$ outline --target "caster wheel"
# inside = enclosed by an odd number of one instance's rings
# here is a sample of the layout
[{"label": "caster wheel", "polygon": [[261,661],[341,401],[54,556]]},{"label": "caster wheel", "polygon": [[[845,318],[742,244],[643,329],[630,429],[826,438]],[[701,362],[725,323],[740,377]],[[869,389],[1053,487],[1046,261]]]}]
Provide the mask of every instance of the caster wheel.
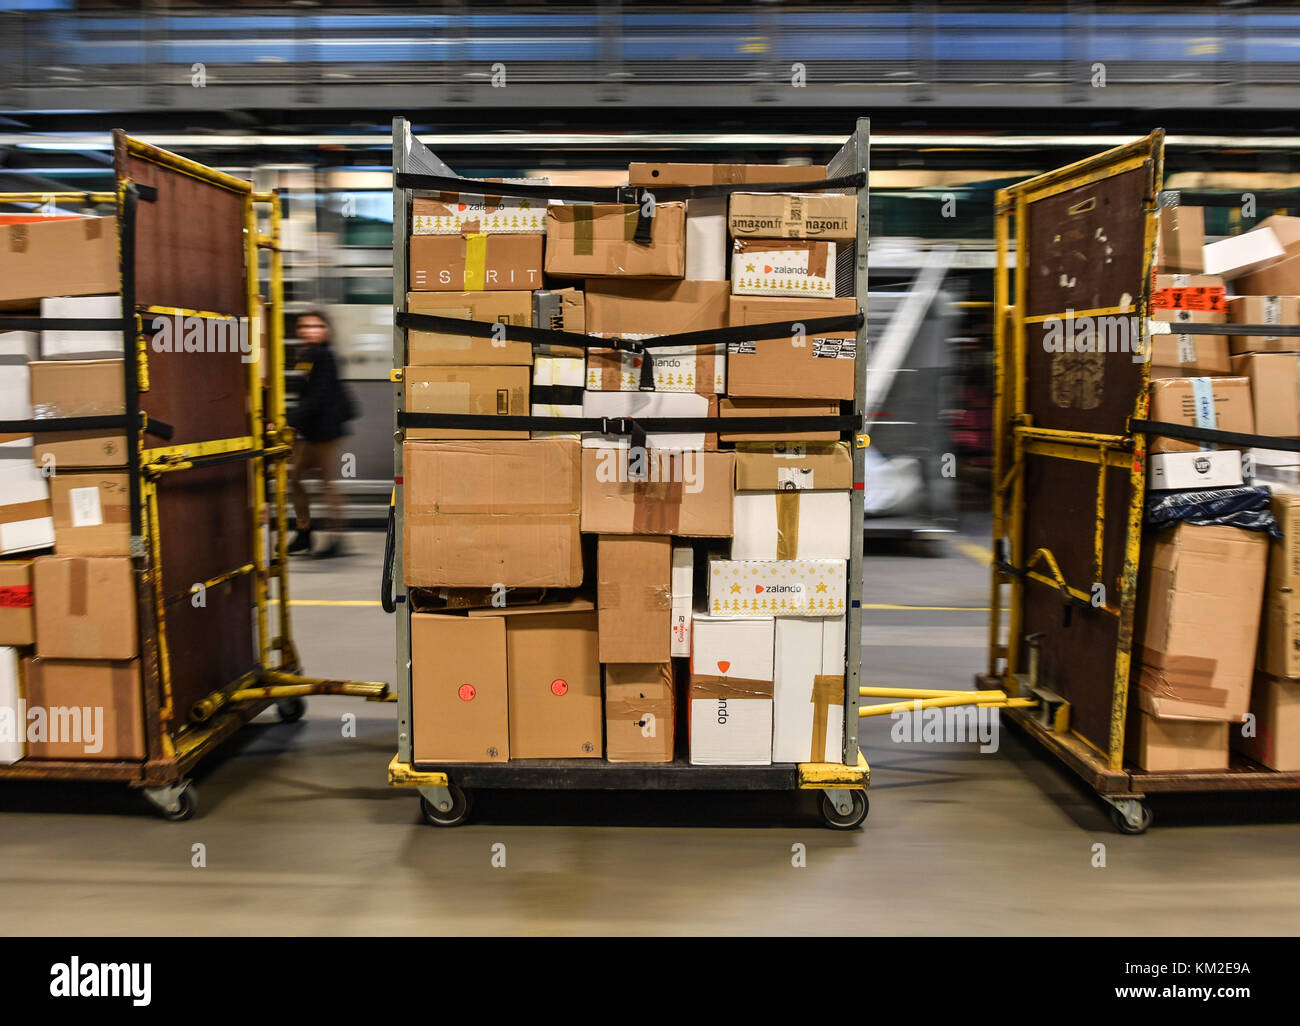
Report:
[{"label": "caster wheel", "polygon": [[1119,833],[1129,835],[1139,835],[1145,833],[1152,823],[1154,818],[1151,808],[1146,805],[1141,805],[1141,819],[1138,825],[1132,825],[1116,807],[1110,807],[1110,817],[1114,826]]},{"label": "caster wheel", "polygon": [[183,822],[192,818],[197,809],[197,793],[194,787],[190,785],[178,796],[179,806],[173,810],[161,810],[162,816],[167,820],[173,822]]},{"label": "caster wheel", "polygon": [[281,722],[288,723],[298,722],[305,713],[306,707],[305,699],[297,697],[277,701],[277,709]]},{"label": "caster wheel", "polygon": [[864,791],[855,790],[851,792],[852,807],[849,813],[845,814],[840,813],[827,794],[823,794],[821,801],[821,812],[826,825],[835,829],[852,829],[858,827],[867,817],[869,810],[869,801]]},{"label": "caster wheel", "polygon": [[470,804],[469,796],[459,788],[450,784],[448,788],[452,798],[452,808],[444,812],[438,809],[427,797],[421,796],[421,808],[423,816],[428,823],[435,826],[446,827],[457,826],[464,822],[468,815]]}]

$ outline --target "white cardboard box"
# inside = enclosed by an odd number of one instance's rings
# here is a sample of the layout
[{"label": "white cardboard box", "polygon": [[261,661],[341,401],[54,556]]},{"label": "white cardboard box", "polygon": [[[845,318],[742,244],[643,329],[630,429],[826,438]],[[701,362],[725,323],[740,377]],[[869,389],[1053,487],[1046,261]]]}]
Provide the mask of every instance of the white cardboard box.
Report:
[{"label": "white cardboard box", "polygon": [[733,499],[733,539],[731,554],[733,560],[820,559],[848,559],[850,544],[850,497],[848,491],[798,491],[738,492]]},{"label": "white cardboard box", "polygon": [[798,616],[824,617],[842,615],[845,611],[846,579],[846,562],[842,560],[820,560],[798,559],[761,561],[713,560],[709,566],[709,614],[717,617]]},{"label": "white cardboard box", "polygon": [[[484,194],[447,192],[443,201],[438,194],[423,198],[431,210],[440,209],[441,213],[414,213],[412,217],[412,235],[457,235],[473,233],[492,234],[544,234],[548,201],[544,198],[497,196],[489,207]],[[516,185],[543,186],[550,184],[550,179],[544,178],[504,178],[502,182]]]},{"label": "white cardboard box", "polygon": [[732,266],[732,294],[736,296],[768,296],[810,298],[835,298],[836,282],[836,243],[805,240],[767,240],[735,239],[733,243]]},{"label": "white cardboard box", "polygon": [[[57,329],[41,331],[41,359],[87,359],[123,357],[123,336],[121,330],[95,331],[77,331]],[[40,313],[42,318],[121,318],[120,296],[59,297],[42,299]],[[150,321],[146,315],[144,326],[147,332],[150,327]]]},{"label": "white cardboard box", "polygon": [[[708,416],[709,401],[707,396],[690,393],[588,391],[584,395],[582,416],[587,417],[632,418],[683,417],[702,418]],[[704,450],[705,433],[661,432],[648,434],[647,448],[677,451]],[[582,443],[584,448],[608,448],[625,449],[629,447],[630,441],[627,435],[603,435],[597,432],[585,432]]]},{"label": "white cardboard box", "polygon": [[38,335],[34,332],[13,331],[0,333],[0,420],[28,420],[33,417],[30,402],[30,376],[27,364],[38,359]]},{"label": "white cardboard box", "polygon": [[685,278],[689,280],[727,281],[727,197],[710,197],[688,200],[686,211],[686,253]]},{"label": "white cardboard box", "polygon": [[671,634],[670,657],[688,657],[691,653],[693,600],[694,550],[689,544],[673,545],[670,580],[671,598]]},{"label": "white cardboard box", "polygon": [[1271,228],[1261,228],[1207,244],[1203,247],[1204,259],[1204,274],[1218,275],[1227,280],[1232,280],[1279,261],[1285,256],[1284,247]]},{"label": "white cardboard box", "polygon": [[0,765],[12,764],[22,759],[25,753],[26,718],[20,716],[20,690],[18,649],[11,647],[0,647]]},{"label": "white cardboard box", "polygon": [[1229,450],[1199,452],[1153,453],[1148,459],[1148,488],[1152,490],[1181,490],[1240,486],[1243,482],[1241,452]]},{"label": "white cardboard box", "polygon": [[696,613],[693,625],[690,694],[690,763],[700,765],[769,765],[772,760],[773,701],[772,696],[774,621],[770,618],[716,618]]},{"label": "white cardboard box", "polygon": [[[537,353],[533,358],[531,415],[536,416],[559,417],[581,417],[583,413],[581,397],[577,403],[565,402],[536,401],[539,397],[544,400],[555,397],[544,390],[564,389],[566,397],[578,396],[579,392],[568,392],[573,389],[582,390],[585,370],[585,358],[581,356],[559,356]],[[531,438],[579,438],[578,432],[532,431]]]},{"label": "white cardboard box", "polygon": [[845,616],[826,618],[776,618],[775,623],[774,670],[773,762],[843,762],[845,671]]},{"label": "white cardboard box", "polygon": [[[652,347],[653,379],[656,391],[710,394],[726,394],[726,350],[724,345],[709,347],[687,346]],[[642,359],[640,355],[620,350],[617,354],[619,371],[615,388],[607,389],[604,368],[610,362],[611,354],[602,353],[587,364],[586,387],[593,391],[615,390],[635,392],[639,390]],[[630,340],[642,340],[655,337],[646,333],[625,333],[619,337]],[[697,385],[696,376],[702,367],[709,376],[703,389]]]},{"label": "white cardboard box", "polygon": [[32,438],[21,438],[0,444],[0,554],[20,553],[52,547],[54,543],[54,529],[48,482],[33,461]]}]

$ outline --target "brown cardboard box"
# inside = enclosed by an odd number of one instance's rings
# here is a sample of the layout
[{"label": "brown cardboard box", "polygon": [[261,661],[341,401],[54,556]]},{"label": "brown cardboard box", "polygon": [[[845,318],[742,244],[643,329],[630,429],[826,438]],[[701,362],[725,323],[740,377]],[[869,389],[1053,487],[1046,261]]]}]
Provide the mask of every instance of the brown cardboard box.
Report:
[{"label": "brown cardboard box", "polygon": [[1300,593],[1291,591],[1269,593],[1265,604],[1257,665],[1259,669],[1279,677],[1300,678]]},{"label": "brown cardboard box", "polygon": [[1228,336],[1180,333],[1177,326],[1181,323],[1204,324],[1225,323],[1226,315],[1222,312],[1215,312],[1182,309],[1178,310],[1152,310],[1152,321],[1170,323],[1170,333],[1152,333],[1151,377],[1228,375],[1231,370]]},{"label": "brown cardboard box", "polygon": [[597,615],[590,601],[578,600],[564,603],[469,612],[469,618],[491,617],[504,621],[507,658],[510,752],[513,759],[548,758],[598,758],[602,757],[603,719],[600,669],[597,657]]},{"label": "brown cardboard box", "polygon": [[539,235],[423,235],[411,237],[409,246],[410,274],[409,288],[414,291],[456,292],[477,291],[524,291],[542,287],[543,238]]},{"label": "brown cardboard box", "polygon": [[[60,734],[60,740],[28,741],[27,759],[63,759],[138,760],[146,757],[142,692],[139,661],[70,660],[27,657],[23,663],[28,708],[46,708],[50,734]],[[56,730],[55,721],[63,726]]]},{"label": "brown cardboard box", "polygon": [[[581,531],[602,534],[669,535],[693,537],[730,537],[732,532],[732,499],[734,492],[734,454],[729,452],[690,452],[669,458],[653,449],[649,453],[651,481],[643,483],[627,481],[626,466],[627,450],[586,448],[582,454],[582,496]],[[682,464],[685,459],[690,460],[690,473],[668,469]]]},{"label": "brown cardboard box", "polygon": [[1158,217],[1159,229],[1158,235],[1156,265],[1161,272],[1174,273],[1201,274],[1204,268],[1202,249],[1205,243],[1204,210],[1200,207],[1181,207],[1161,207]]},{"label": "brown cardboard box", "polygon": [[847,442],[800,444],[776,443],[742,443],[736,450],[736,488],[737,492],[756,491],[813,490],[849,490],[853,484],[853,467],[851,451]]},{"label": "brown cardboard box", "polygon": [[[1227,299],[1228,323],[1257,325],[1262,324],[1293,325],[1300,324],[1300,296],[1281,295],[1277,296],[1234,296]],[[1252,352],[1292,352],[1300,350],[1300,338],[1284,336],[1232,336],[1229,340],[1232,353],[1237,354]]]},{"label": "brown cardboard box", "polygon": [[1300,494],[1275,492],[1272,497],[1271,508],[1283,534],[1283,538],[1271,540],[1267,582],[1268,591],[1273,592],[1285,590],[1300,591]]},{"label": "brown cardboard box", "polygon": [[[586,300],[584,291],[573,287],[554,290],[561,303],[561,323],[557,326],[563,331],[586,334],[585,311]],[[570,351],[580,355],[580,351],[569,347],[560,347],[566,352]],[[561,354],[559,350],[552,349],[552,353]]]},{"label": "brown cardboard box", "polygon": [[405,583],[412,586],[491,587],[577,587],[583,576],[579,531],[580,483],[579,442],[567,438],[509,441],[408,442],[404,445]]},{"label": "brown cardboard box", "polygon": [[826,167],[821,165],[743,164],[678,163],[662,162],[634,162],[629,165],[629,184],[633,186],[679,186],[725,184],[750,184],[799,183],[826,180]]},{"label": "brown cardboard box", "polygon": [[1265,534],[1233,527],[1185,524],[1148,534],[1143,543],[1138,608],[1137,653],[1142,661],[1138,682],[1143,691],[1143,708],[1156,715],[1237,721],[1247,710],[1262,608],[1269,539]]},{"label": "brown cardboard box", "polygon": [[851,242],[857,238],[857,196],[815,193],[737,193],[730,196],[728,227],[731,234],[738,238],[781,239],[816,239]]},{"label": "brown cardboard box", "polygon": [[[828,399],[852,399],[854,395],[856,338],[852,331],[795,338],[789,335],[728,346],[728,394],[733,397],[760,397]],[[859,311],[854,298],[828,299],[803,299],[732,296],[730,307],[731,326],[801,321],[809,319],[853,315]]]},{"label": "brown cardboard box", "polygon": [[597,550],[599,629],[599,658],[602,663],[662,663],[670,659],[671,599],[671,538],[664,536],[601,535]]},{"label": "brown cardboard box", "polygon": [[[417,366],[444,365],[460,366],[498,364],[527,365],[532,363],[531,343],[416,330],[408,333],[408,364]],[[532,326],[532,294],[526,291],[481,291],[477,292],[412,292],[407,295],[408,312],[519,326]]]},{"label": "brown cardboard box", "polygon": [[[724,418],[808,416],[836,416],[840,414],[839,403],[814,400],[748,399],[722,398],[719,403],[719,415]],[[796,442],[826,442],[839,440],[839,431],[820,431],[788,432],[779,435],[759,432],[722,432],[720,437],[721,442],[776,444]]]},{"label": "brown cardboard box", "polygon": [[1235,284],[1236,291],[1242,295],[1286,295],[1291,296],[1300,294],[1300,253],[1296,253],[1268,266],[1238,278]]},{"label": "brown cardboard box", "polygon": [[35,606],[36,654],[44,658],[63,659],[132,659],[138,654],[136,585],[130,559],[110,557],[68,557],[58,555],[36,557],[33,568],[34,594],[40,597]]},{"label": "brown cardboard box", "polygon": [[1282,245],[1285,253],[1288,257],[1300,254],[1300,217],[1281,215],[1271,215],[1260,222],[1255,228],[1267,228],[1273,231],[1274,235]]},{"label": "brown cardboard box", "polygon": [[18,647],[33,644],[35,636],[33,606],[32,565],[30,560],[0,562],[0,646],[11,646]]},{"label": "brown cardboard box", "polygon": [[0,307],[13,309],[33,305],[40,299],[47,297],[100,295],[119,292],[120,284],[118,243],[115,217],[53,220],[0,226]]},{"label": "brown cardboard box", "polygon": [[[1208,379],[1211,384],[1207,394],[1212,400],[1213,423],[1209,425],[1219,430],[1252,434],[1255,429],[1249,379],[1242,377],[1217,377]],[[1151,381],[1150,419],[1197,427],[1197,382],[1207,380],[1202,378],[1156,378]],[[1156,435],[1150,441],[1149,451],[1153,453],[1164,452],[1197,451],[1203,447],[1200,443]]]},{"label": "brown cardboard box", "polygon": [[[406,367],[404,373],[407,411],[415,413],[447,413],[492,416],[528,416],[531,368],[526,366],[474,366]],[[518,431],[413,427],[406,430],[406,437],[413,440],[432,439],[527,439],[528,430]]]},{"label": "brown cardboard box", "polygon": [[1227,770],[1229,763],[1229,723],[1211,720],[1156,717],[1142,710],[1138,714],[1136,734],[1130,746],[1130,759],[1147,772],[1175,772],[1205,770]]},{"label": "brown cardboard box", "polygon": [[504,762],[510,758],[505,630],[502,618],[474,619],[463,616],[419,613],[411,615],[412,751],[416,764]]},{"label": "brown cardboard box", "polygon": [[1285,772],[1300,771],[1300,681],[1282,679],[1266,674],[1258,674],[1255,679],[1252,691],[1250,710],[1254,717],[1253,736],[1248,736],[1242,727],[1232,726],[1232,746],[1253,760],[1276,771]]},{"label": "brown cardboard box", "polygon": [[128,474],[124,471],[103,470],[57,473],[50,478],[50,493],[55,532],[55,552],[61,556],[130,556],[130,527]]},{"label": "brown cardboard box", "polygon": [[547,273],[563,277],[621,277],[682,278],[685,272],[685,203],[657,203],[653,217],[650,244],[644,245],[634,241],[640,207],[633,205],[604,203],[551,205],[547,212],[546,255],[545,268]]},{"label": "brown cardboard box", "polygon": [[675,759],[675,700],[672,666],[669,661],[655,664],[610,664],[605,667],[605,699],[606,759],[611,762],[667,763]]},{"label": "brown cardboard box", "polygon": [[[40,361],[29,364],[31,401],[34,417],[41,418],[121,415],[125,412],[124,364],[121,359]],[[122,467],[127,463],[126,436],[120,429],[35,434],[33,456],[37,465],[67,468]]]},{"label": "brown cardboard box", "polygon": [[1250,379],[1255,433],[1267,436],[1300,437],[1300,353],[1269,353],[1259,352],[1238,355],[1231,358],[1233,375]]}]

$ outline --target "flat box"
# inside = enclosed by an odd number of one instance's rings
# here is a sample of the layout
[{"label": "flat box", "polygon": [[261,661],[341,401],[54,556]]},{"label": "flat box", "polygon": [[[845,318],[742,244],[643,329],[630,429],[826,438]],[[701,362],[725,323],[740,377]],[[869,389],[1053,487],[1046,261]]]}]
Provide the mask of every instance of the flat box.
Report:
[{"label": "flat box", "polygon": [[846,581],[846,561],[837,559],[743,560],[715,560],[709,563],[709,614],[716,617],[837,616],[845,613]]},{"label": "flat box", "polygon": [[848,491],[770,491],[766,492],[738,492],[733,499],[733,527],[732,560],[848,559],[850,546],[850,504]]},{"label": "flat box", "polygon": [[409,246],[409,288],[414,291],[456,292],[533,290],[542,287],[543,238],[538,235],[429,235],[412,237]]},{"label": "flat box", "polygon": [[412,753],[416,764],[504,762],[510,758],[505,627],[503,618],[470,618],[465,616],[418,613],[411,615]]},{"label": "flat box", "polygon": [[32,564],[30,560],[0,562],[0,646],[24,646],[33,644],[35,639],[35,626],[33,608]]},{"label": "flat box", "polygon": [[[1262,270],[1283,260],[1285,256],[1284,247],[1272,229],[1263,227],[1205,245],[1203,249],[1204,269],[1206,273],[1220,276],[1230,281]],[[1240,293],[1254,292],[1250,289],[1239,288]]]},{"label": "flat box", "polygon": [[[1282,295],[1278,296],[1234,296],[1227,300],[1228,323],[1259,325],[1263,324],[1292,326],[1300,324],[1300,296]],[[1232,336],[1228,339],[1232,354],[1282,352],[1293,352],[1300,348],[1300,338],[1292,336]]]},{"label": "flat box", "polygon": [[582,531],[587,533],[633,535],[668,535],[692,537],[730,537],[732,533],[732,504],[735,457],[729,452],[703,452],[667,453],[650,450],[647,458],[649,482],[628,481],[627,450],[582,450]]},{"label": "flat box", "polygon": [[1259,644],[1257,665],[1260,670],[1281,677],[1300,678],[1300,593],[1291,591],[1269,593],[1266,601],[1263,616],[1263,624]]},{"label": "flat box", "polygon": [[550,205],[547,212],[546,253],[546,273],[564,277],[622,277],[683,278],[685,273],[685,203],[656,203],[651,230],[651,242],[645,246],[634,241],[640,206],[607,203]]},{"label": "flat box", "polygon": [[[586,362],[582,356],[548,355],[540,352],[533,358],[530,406],[532,416],[555,417],[582,417]],[[530,432],[533,438],[549,438],[562,437],[577,440],[581,438],[580,432],[534,431]]]},{"label": "flat box", "polygon": [[1148,472],[1147,489],[1155,491],[1171,491],[1240,486],[1243,482],[1241,452],[1231,450],[1216,450],[1201,452],[1158,453],[1148,457]]},{"label": "flat box", "polygon": [[852,489],[853,479],[852,458],[848,443],[793,443],[773,442],[765,445],[761,443],[741,443],[736,452],[737,492],[829,490]]},{"label": "flat box", "polygon": [[14,554],[48,548],[54,545],[54,524],[50,499],[49,481],[32,462],[30,440],[24,437],[0,444],[0,554]]},{"label": "flat box", "polygon": [[565,438],[511,441],[408,442],[404,446],[404,583],[411,586],[490,587],[577,587],[583,576],[579,532],[579,443]]},{"label": "flat box", "polygon": [[[583,416],[590,418],[703,418],[709,416],[709,398],[696,393],[596,391],[586,390],[583,396]],[[648,432],[646,445],[649,449],[679,451],[706,449],[706,432],[667,432]],[[619,449],[626,450],[630,444],[630,436],[587,431],[583,433],[583,448]]]},{"label": "flat box", "polygon": [[1300,295],[1300,253],[1296,253],[1262,269],[1245,275],[1236,281],[1235,290],[1239,295]]},{"label": "flat box", "polygon": [[[728,389],[730,396],[789,399],[853,399],[855,376],[856,337],[853,331],[801,337],[788,336],[730,344],[728,348]],[[809,319],[855,315],[858,311],[856,299],[797,299],[732,297],[730,309],[731,326],[804,321]]]},{"label": "flat box", "polygon": [[1255,433],[1266,436],[1293,437],[1300,436],[1300,353],[1273,353],[1257,352],[1232,356],[1232,374],[1250,379]]},{"label": "flat box", "polygon": [[[719,415],[725,418],[831,416],[840,415],[839,402],[819,400],[787,400],[771,398],[724,398],[719,401]],[[731,443],[752,443],[770,446],[789,445],[810,442],[833,442],[839,439],[839,431],[820,431],[784,432],[779,434],[749,431],[741,432],[736,431],[720,432],[720,441]]]},{"label": "flat box", "polygon": [[1142,661],[1138,682],[1144,692],[1144,708],[1156,715],[1237,721],[1247,710],[1263,601],[1269,538],[1265,534],[1232,527],[1184,524],[1147,535],[1142,552],[1135,653]]},{"label": "flat box", "polygon": [[1271,540],[1267,584],[1270,592],[1285,590],[1300,591],[1300,494],[1274,491],[1270,507],[1283,533],[1283,538]]},{"label": "flat box", "polygon": [[842,763],[844,755],[844,717],[846,653],[845,617],[826,618],[776,618],[775,623],[773,742],[773,761],[779,763],[822,762]]},{"label": "flat box", "polygon": [[836,289],[836,243],[811,240],[766,240],[737,238],[733,240],[731,287],[734,296],[765,296],[826,299],[834,298]]},{"label": "flat box", "polygon": [[[408,333],[408,364],[417,366],[444,365],[457,366],[499,364],[526,365],[532,363],[532,345],[526,342],[476,337],[411,329]],[[478,292],[411,292],[406,296],[409,313],[432,315],[526,327],[532,325],[532,294],[526,291],[482,291]]]},{"label": "flat box", "polygon": [[[465,366],[407,367],[404,371],[406,410],[415,413],[441,413],[489,416],[528,416],[531,367],[502,365],[498,366]],[[528,439],[528,431],[412,427],[406,429],[406,437],[412,440],[435,439]]]},{"label": "flat box", "polygon": [[55,552],[61,556],[130,556],[129,475],[124,471],[94,470],[57,473],[49,479],[55,538]]},{"label": "flat box", "polygon": [[1182,309],[1178,310],[1153,310],[1151,319],[1152,365],[1152,376],[1226,375],[1231,372],[1228,336],[1180,333],[1177,326],[1181,323],[1204,324],[1226,323],[1225,313]]},{"label": "flat box", "polygon": [[837,242],[853,242],[856,238],[858,213],[856,195],[843,195],[820,193],[750,193],[736,192],[730,196],[728,229],[735,238],[774,239],[806,239]]},{"label": "flat box", "polygon": [[1172,772],[1214,770],[1226,770],[1229,765],[1229,740],[1230,724],[1216,721],[1179,718],[1158,718],[1144,711],[1138,711],[1135,736],[1129,746],[1129,759],[1147,772]]},{"label": "flat box", "polygon": [[[46,329],[41,332],[41,358],[45,360],[123,358],[123,331],[118,329],[87,331],[63,329]],[[101,296],[58,296],[42,299],[39,312],[43,318],[85,318],[90,319],[121,318],[121,302],[119,294]],[[147,314],[144,320],[146,327],[150,326],[151,319]]]},{"label": "flat box", "polygon": [[[1255,428],[1249,378],[1243,377],[1190,377],[1186,378],[1158,378],[1151,381],[1150,420],[1245,433],[1254,433]],[[1192,441],[1156,436],[1150,439],[1149,451],[1153,453],[1166,452],[1197,451],[1209,447]]]},{"label": "flat box", "polygon": [[694,557],[693,546],[689,543],[673,545],[671,560],[671,600],[670,657],[688,657],[691,650],[691,625],[693,609]]},{"label": "flat box", "polygon": [[12,647],[0,647],[0,713],[12,717],[15,728],[22,724],[22,729],[15,729],[11,738],[0,737],[0,765],[9,765],[19,761],[25,756],[26,736],[26,725],[19,713],[23,692],[19,669],[19,649]]},{"label": "flat box", "polygon": [[690,664],[689,703],[690,763],[698,765],[769,765],[772,759],[774,621],[770,618],[720,619],[697,613],[693,619],[693,647]]},{"label": "flat box", "polygon": [[597,613],[590,601],[578,600],[566,603],[471,611],[468,618],[494,618],[504,620],[508,687],[510,754],[513,759],[559,758],[598,758],[602,757],[603,715],[600,668],[597,656]]},{"label": "flat box", "polygon": [[[124,364],[121,359],[101,360],[60,360],[36,362],[29,365],[32,411],[35,418],[77,417],[121,415],[125,412]],[[34,438],[33,458],[38,465],[69,468],[125,467],[127,461],[127,442],[125,431],[89,430],[38,434]]]},{"label": "flat box", "polygon": [[37,305],[36,301],[48,296],[76,296],[116,293],[120,286],[118,242],[115,217],[63,219],[0,226],[0,305],[11,309]]},{"label": "flat box", "polygon": [[[61,760],[138,760],[146,757],[142,687],[139,661],[71,660],[28,657],[22,661],[28,708],[40,707],[62,713],[47,713],[50,719],[57,717],[70,726],[70,732],[59,731],[64,740],[27,743],[27,758]],[[87,732],[87,711],[94,726]],[[81,739],[75,737],[79,718]]]},{"label": "flat box", "polygon": [[33,567],[34,592],[39,598],[35,605],[36,655],[54,659],[97,659],[120,660],[133,659],[138,653],[136,583],[130,559],[114,557],[68,557],[59,555],[36,557]]},{"label": "flat box", "polygon": [[1300,772],[1300,681],[1282,679],[1266,674],[1258,674],[1253,683],[1250,710],[1255,718],[1253,736],[1244,736],[1242,729],[1232,729],[1232,747],[1257,762],[1279,772]]},{"label": "flat box", "polygon": [[671,162],[634,162],[629,165],[629,184],[633,186],[679,186],[729,184],[752,184],[801,183],[826,180],[827,175],[825,165],[675,163]]},{"label": "flat box", "polygon": [[662,663],[670,659],[672,542],[667,536],[604,535],[599,538],[597,547],[599,631],[599,658],[601,663]]},{"label": "flat box", "polygon": [[1162,272],[1202,274],[1204,268],[1203,248],[1205,243],[1204,209],[1200,207],[1179,207],[1161,207],[1158,216],[1158,231],[1156,265]]},{"label": "flat box", "polygon": [[[434,197],[415,197],[412,201],[412,235],[529,234],[544,234],[547,200],[527,197],[496,196],[470,193],[443,192]],[[551,184],[547,178],[490,178],[482,180],[517,185],[542,186]]]},{"label": "flat box", "polygon": [[673,672],[671,662],[644,664],[627,663],[611,664],[605,667],[605,707],[606,758],[610,763],[668,763],[674,760],[675,738],[675,702]]}]

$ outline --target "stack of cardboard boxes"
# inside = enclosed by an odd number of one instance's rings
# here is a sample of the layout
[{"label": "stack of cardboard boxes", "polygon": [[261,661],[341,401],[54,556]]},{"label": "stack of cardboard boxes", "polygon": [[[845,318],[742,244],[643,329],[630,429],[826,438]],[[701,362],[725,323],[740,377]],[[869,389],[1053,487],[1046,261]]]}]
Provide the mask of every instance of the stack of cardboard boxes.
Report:
[{"label": "stack of cardboard boxes", "polygon": [[[1139,601],[1137,709],[1130,731],[1130,758],[1147,770],[1208,770],[1228,768],[1230,746],[1277,770],[1300,770],[1300,604],[1293,598],[1300,573],[1300,496],[1294,495],[1297,455],[1261,447],[1244,452],[1213,444],[1155,436],[1151,441],[1148,487],[1153,490],[1214,489],[1243,484],[1243,471],[1273,488],[1273,511],[1284,536],[1279,542],[1260,532],[1227,526],[1182,524],[1145,537]],[[1234,432],[1293,438],[1300,435],[1300,339],[1285,336],[1178,334],[1177,323],[1264,325],[1300,324],[1300,218],[1269,217],[1254,231],[1205,245],[1204,211],[1196,206],[1161,209],[1152,303],[1152,321],[1169,326],[1152,336],[1151,419]]]},{"label": "stack of cardboard boxes", "polygon": [[[748,765],[842,759],[851,457],[837,430],[797,433],[654,430],[640,450],[620,433],[440,429],[408,428],[404,445],[404,577],[412,605],[413,756],[424,764],[563,758]],[[723,183],[739,187],[729,197],[655,203],[649,242],[636,240],[642,208],[612,203],[557,203],[449,194],[413,200],[408,310],[528,325],[534,289],[556,293],[565,331],[621,340],[857,314],[856,299],[836,295],[836,248],[851,245],[857,230],[856,198],[842,195],[743,193],[743,184],[824,180],[825,168],[737,165],[632,164],[628,181],[650,188]],[[711,418],[837,414],[854,395],[855,333],[808,332],[742,343],[655,348],[650,360],[625,348],[546,345],[412,330],[403,370],[408,411],[615,418]]]},{"label": "stack of cardboard boxes", "polygon": [[[138,653],[136,580],[130,557],[126,441],[121,429],[11,436],[0,437],[0,577],[0,710],[8,708],[14,730],[0,746],[0,764],[27,759],[136,759],[145,757]],[[120,316],[117,230],[115,218],[69,217],[0,224],[0,305],[6,312],[54,318],[112,318]],[[126,410],[121,331],[48,331],[0,333],[0,420],[18,420],[122,414]],[[81,724],[80,738],[57,734],[52,716],[45,731],[30,731],[31,717],[18,715],[22,711],[63,709],[94,717],[94,724]]]}]

